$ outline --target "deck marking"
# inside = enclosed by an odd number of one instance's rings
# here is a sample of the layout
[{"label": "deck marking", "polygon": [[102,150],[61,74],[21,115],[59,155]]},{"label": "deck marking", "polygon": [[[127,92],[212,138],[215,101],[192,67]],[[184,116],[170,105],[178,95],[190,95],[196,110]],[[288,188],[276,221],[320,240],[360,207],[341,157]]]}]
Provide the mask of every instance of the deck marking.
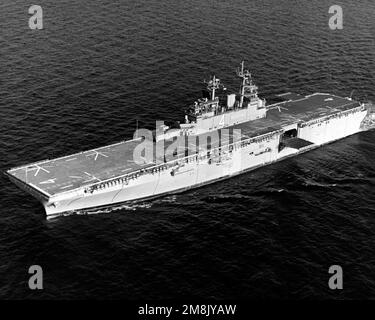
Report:
[{"label": "deck marking", "polygon": [[71,158],[69,159],[64,160],[66,161],[70,161],[78,159],[76,158]]},{"label": "deck marking", "polygon": [[64,189],[74,186],[71,184],[60,188],[60,189]]},{"label": "deck marking", "polygon": [[99,182],[102,181],[102,180],[89,173],[85,172],[84,172],[85,174],[91,177],[91,179],[82,181],[85,182],[89,182],[94,180],[98,180]]},{"label": "deck marking", "polygon": [[52,178],[54,179],[50,179],[40,182],[38,183],[40,184],[48,184],[55,183],[56,178]]},{"label": "deck marking", "polygon": [[26,173],[30,171],[36,170],[35,175],[34,173],[34,177],[37,176],[41,169],[42,170],[46,172],[46,173],[50,173],[49,171],[42,167],[38,165],[34,165],[34,167],[26,167],[25,170],[26,168]]},{"label": "deck marking", "polygon": [[91,151],[94,152],[90,154],[86,154],[86,157],[93,156],[95,156],[94,159],[95,162],[100,154],[100,156],[108,157],[108,156],[100,152],[96,151]]}]

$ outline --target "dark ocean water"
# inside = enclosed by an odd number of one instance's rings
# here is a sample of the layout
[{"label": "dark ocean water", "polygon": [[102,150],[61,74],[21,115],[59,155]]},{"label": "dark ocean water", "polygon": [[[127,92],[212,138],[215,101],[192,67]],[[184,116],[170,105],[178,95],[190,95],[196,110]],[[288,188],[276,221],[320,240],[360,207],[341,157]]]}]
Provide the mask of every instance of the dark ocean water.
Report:
[{"label": "dark ocean water", "polygon": [[[2,175],[0,184],[0,297],[22,299],[122,298],[126,299],[149,298],[375,298],[375,130],[356,135],[303,155],[222,182],[181,194],[93,215],[64,217],[47,222],[42,207],[35,199],[18,189]],[[0,154],[0,169],[89,149],[132,137],[137,118],[141,126],[152,127],[154,120],[180,120],[183,116],[183,107],[195,100],[202,87],[201,81],[212,73],[220,77],[229,89],[239,90],[234,70],[243,58],[247,61],[263,97],[289,91],[307,94],[320,91],[348,96],[353,88],[355,98],[375,100],[375,2],[370,0],[327,1],[247,0],[173,1],[139,0],[135,1],[105,0],[78,1],[72,0],[36,0],[44,9],[44,30],[34,32],[28,28],[28,1],[2,0],[0,4]],[[28,289],[28,267],[33,264],[42,265],[44,272],[44,290],[36,292]],[[342,265],[344,272],[344,291],[328,290],[328,267],[334,264]],[[344,30],[332,31],[328,28],[328,7],[333,4],[342,5],[344,12]]]}]

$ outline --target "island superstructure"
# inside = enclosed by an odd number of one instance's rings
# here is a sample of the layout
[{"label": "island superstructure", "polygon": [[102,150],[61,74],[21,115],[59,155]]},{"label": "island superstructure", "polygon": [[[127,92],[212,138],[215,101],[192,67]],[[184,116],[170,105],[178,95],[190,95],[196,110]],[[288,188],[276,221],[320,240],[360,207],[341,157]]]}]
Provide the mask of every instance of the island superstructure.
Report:
[{"label": "island superstructure", "polygon": [[[157,127],[151,138],[137,134],[134,139],[54,159],[45,160],[13,168],[6,172],[10,179],[17,185],[41,201],[49,218],[63,213],[86,212],[93,208],[113,206],[120,203],[145,199],[176,193],[231,177],[245,172],[313,149],[325,144],[375,127],[375,110],[372,104],[355,101],[348,97],[341,97],[326,93],[316,93],[306,96],[290,93],[277,95],[283,101],[267,106],[266,101],[258,96],[258,88],[253,82],[251,74],[242,63],[237,73],[241,80],[239,93],[228,93],[219,79],[214,76],[207,84],[207,94],[187,108],[184,122],[171,128],[163,124]],[[162,152],[153,152],[151,160],[140,162],[134,159],[136,148],[147,142],[155,151],[162,144]],[[185,140],[185,144],[176,144],[176,140]]]}]

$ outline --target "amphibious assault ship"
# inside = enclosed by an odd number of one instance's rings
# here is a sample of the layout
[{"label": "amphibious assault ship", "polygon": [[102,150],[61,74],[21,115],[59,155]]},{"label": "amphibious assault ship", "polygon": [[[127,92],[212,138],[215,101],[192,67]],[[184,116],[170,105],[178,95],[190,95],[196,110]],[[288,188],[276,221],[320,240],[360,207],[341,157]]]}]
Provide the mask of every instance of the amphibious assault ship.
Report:
[{"label": "amphibious assault ship", "polygon": [[375,110],[371,103],[362,103],[348,98],[326,93],[316,93],[305,96],[293,93],[278,94],[279,102],[269,105],[258,96],[258,88],[254,83],[250,72],[245,70],[243,61],[236,74],[242,79],[239,93],[228,93],[218,78],[214,76],[207,84],[206,95],[187,108],[184,122],[173,126],[158,123],[155,131],[138,130],[133,139],[59,158],[40,161],[10,169],[6,173],[14,183],[41,201],[48,217],[69,213],[87,213],[93,208],[103,207],[176,193],[231,177],[262,166],[302,153],[331,142],[375,127]]}]

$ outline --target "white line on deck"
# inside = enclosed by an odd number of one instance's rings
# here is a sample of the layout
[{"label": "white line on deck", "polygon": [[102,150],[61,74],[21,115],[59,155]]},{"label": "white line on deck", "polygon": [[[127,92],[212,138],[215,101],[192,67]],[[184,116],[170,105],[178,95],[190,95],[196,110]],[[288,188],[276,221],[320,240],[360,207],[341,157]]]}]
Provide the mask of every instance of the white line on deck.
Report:
[{"label": "white line on deck", "polygon": [[67,159],[64,161],[71,161],[77,159],[76,157],[74,158]]},{"label": "white line on deck", "polygon": [[87,157],[95,155],[94,161],[96,161],[99,155],[101,156],[108,157],[108,156],[102,153],[97,151],[92,151],[94,152],[90,154],[86,154],[86,158]]},{"label": "white line on deck", "polygon": [[60,189],[64,189],[74,186],[71,184],[60,188]]},{"label": "white line on deck", "polygon": [[89,173],[85,172],[84,171],[85,174],[91,177],[91,179],[87,180],[82,181],[84,182],[89,182],[95,180],[102,181],[100,179]]},{"label": "white line on deck", "polygon": [[55,183],[56,178],[52,178],[54,179],[50,179],[40,182],[38,183],[40,184],[48,184]]},{"label": "white line on deck", "polygon": [[36,166],[29,168],[31,167],[26,167],[25,170],[26,168],[26,173],[33,170],[37,170],[36,171],[34,175],[35,176],[37,176],[41,169],[42,170],[46,172],[46,173],[50,173],[49,171],[42,167],[38,165],[34,165]]}]

